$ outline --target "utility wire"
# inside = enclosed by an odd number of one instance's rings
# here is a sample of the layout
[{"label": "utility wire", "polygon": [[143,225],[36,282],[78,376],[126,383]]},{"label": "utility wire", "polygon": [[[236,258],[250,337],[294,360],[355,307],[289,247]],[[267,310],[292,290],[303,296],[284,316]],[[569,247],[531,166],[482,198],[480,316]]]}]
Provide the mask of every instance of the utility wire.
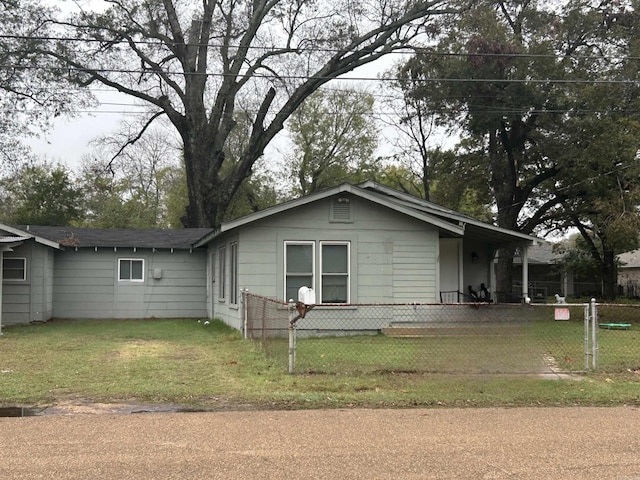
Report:
[{"label": "utility wire", "polygon": [[[409,79],[398,77],[357,77],[349,76],[343,77],[307,75],[277,74],[266,74],[254,72],[250,75],[254,78],[273,80],[329,80],[352,81],[360,82],[365,81],[387,83],[401,81],[411,83],[486,83],[509,84],[578,84],[601,85],[609,84],[616,85],[640,85],[640,79],[569,79],[537,78],[519,79],[491,78],[453,78],[449,77]],[[213,72],[191,72],[164,70],[160,72],[149,69],[86,68],[43,66],[37,66],[33,65],[19,66],[8,64],[0,64],[0,70],[42,70],[62,74],[84,74],[91,75],[92,73],[107,74],[111,73],[141,76],[152,76],[156,73],[178,77],[199,76],[217,77],[221,78],[230,77],[243,77],[241,75]]]},{"label": "utility wire", "polygon": [[[559,59],[568,58],[580,60],[627,60],[640,61],[640,56],[624,55],[583,55],[579,54],[567,56],[566,54],[537,54],[517,52],[513,53],[467,52],[460,52],[438,51],[430,47],[406,47],[406,49],[389,51],[389,55],[398,55],[417,54],[436,57],[479,57]],[[200,43],[185,43],[154,40],[139,39],[134,42],[139,45],[162,46],[170,47],[182,45],[188,45],[192,47],[225,48],[232,50],[238,49],[247,50],[259,50],[265,52],[277,52],[298,53],[302,52],[325,53],[347,53],[351,51],[345,49],[324,47],[310,47],[298,48],[287,46],[261,46],[251,45],[247,46],[231,45],[216,42]],[[85,43],[97,43],[113,45],[129,45],[129,39],[110,39],[84,38],[65,36],[33,36],[0,34],[0,40],[37,41],[47,42],[51,41]],[[371,48],[371,53],[377,51]]]}]

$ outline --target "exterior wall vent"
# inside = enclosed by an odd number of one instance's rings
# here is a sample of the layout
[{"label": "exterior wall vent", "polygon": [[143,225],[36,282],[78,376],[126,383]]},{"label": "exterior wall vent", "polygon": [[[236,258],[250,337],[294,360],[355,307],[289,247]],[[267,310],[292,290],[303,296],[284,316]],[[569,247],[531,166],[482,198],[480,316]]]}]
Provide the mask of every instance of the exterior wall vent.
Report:
[{"label": "exterior wall vent", "polygon": [[332,200],[331,204],[330,221],[335,222],[349,223],[353,222],[352,211],[352,206],[351,199],[347,197],[337,197]]}]

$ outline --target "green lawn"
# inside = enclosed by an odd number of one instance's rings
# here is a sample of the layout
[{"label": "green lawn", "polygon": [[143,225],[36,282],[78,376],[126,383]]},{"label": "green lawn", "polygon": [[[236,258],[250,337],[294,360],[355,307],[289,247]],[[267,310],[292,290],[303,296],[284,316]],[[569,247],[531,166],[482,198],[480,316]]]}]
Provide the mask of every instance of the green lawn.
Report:
[{"label": "green lawn", "polygon": [[[638,358],[639,331],[602,331],[600,355],[609,367],[597,372],[579,376],[580,380],[546,380],[534,375],[481,375],[485,371],[450,366],[476,362],[499,366],[506,371],[520,368],[522,348],[512,338],[490,337],[486,342],[499,342],[514,357],[506,359],[495,350],[491,355],[481,348],[467,352],[466,345],[478,347],[478,338],[434,337],[426,343],[410,339],[392,339],[381,336],[348,338],[298,339],[298,375],[288,375],[283,361],[287,355],[267,356],[260,345],[242,339],[240,334],[217,322],[207,326],[194,320],[110,321],[91,320],[69,322],[55,321],[44,324],[5,328],[0,341],[0,405],[47,405],[71,399],[106,402],[134,401],[181,404],[198,408],[275,408],[448,406],[613,404],[640,403],[640,375],[634,373],[629,358]],[[544,348],[556,348],[558,356],[571,356],[564,344],[580,333],[580,322],[550,322],[525,334],[547,338]],[[438,367],[418,369],[411,362],[426,362],[438,352]],[[495,343],[482,347],[497,347]]]},{"label": "green lawn", "polygon": [[[500,325],[442,329],[434,329],[435,334],[417,338],[391,338],[383,335],[369,336],[346,336],[297,339],[296,372],[329,373],[415,372],[434,373],[483,374],[543,373],[551,371],[574,372],[585,372],[584,321],[546,321],[525,322],[514,325],[506,323]],[[640,328],[635,326],[629,331],[599,330],[598,371],[618,373],[628,370],[640,368]],[[288,341],[284,339],[273,339],[268,342],[268,351],[285,369],[288,359]],[[587,361],[591,366],[591,357]]]}]

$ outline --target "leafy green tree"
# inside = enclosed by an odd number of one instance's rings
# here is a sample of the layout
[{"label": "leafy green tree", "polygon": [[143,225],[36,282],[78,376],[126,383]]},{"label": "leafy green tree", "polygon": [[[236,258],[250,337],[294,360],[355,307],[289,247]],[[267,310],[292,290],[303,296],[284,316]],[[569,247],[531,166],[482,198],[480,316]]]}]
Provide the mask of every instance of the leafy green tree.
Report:
[{"label": "leafy green tree", "polygon": [[253,213],[257,212],[279,203],[285,199],[276,187],[279,183],[272,173],[267,171],[259,173],[252,173],[250,177],[244,182],[230,206],[225,216],[225,220],[230,220]]},{"label": "leafy green tree", "polygon": [[103,228],[162,228],[169,227],[168,194],[177,192],[184,178],[177,160],[178,151],[160,130],[148,132],[114,159],[114,152],[124,140],[121,135],[104,137],[96,141],[95,157],[85,157],[82,169],[82,181],[87,198],[88,211],[85,224]]},{"label": "leafy green tree", "polygon": [[75,183],[69,171],[62,166],[45,163],[40,165],[24,166],[14,175],[2,179],[0,186],[2,190],[3,223],[31,225],[72,225],[83,217],[82,198],[82,193]]},{"label": "leafy green tree", "polygon": [[[298,0],[207,0],[196,2],[130,0],[126,2],[109,2],[109,8],[103,12],[82,11],[68,18],[53,16],[47,24],[61,33],[60,38],[36,51],[59,62],[78,85],[104,85],[149,105],[149,115],[142,131],[158,117],[166,117],[178,133],[182,142],[189,199],[185,220],[187,226],[212,226],[221,220],[243,182],[265,149],[283,129],[286,120],[313,93],[331,80],[394,51],[405,48],[417,37],[432,34],[433,18],[458,12],[457,0],[431,0],[370,2]],[[244,150],[229,152],[225,148],[238,121],[236,117],[240,109],[252,112],[250,132]]]},{"label": "leafy green tree", "polygon": [[289,164],[292,179],[297,185],[295,193],[305,195],[345,182],[352,182],[361,177],[361,173],[370,169],[377,144],[377,131],[375,123],[371,121],[373,114],[374,99],[372,95],[361,91],[343,89],[339,90],[319,90],[312,95],[294,112],[289,121],[288,126],[294,146],[291,160]]},{"label": "leafy green tree", "polygon": [[128,188],[127,182],[117,178],[102,165],[95,163],[83,166],[80,180],[85,197],[86,215],[82,223],[83,226],[98,228],[157,228],[165,226],[158,223],[157,212],[145,203],[145,198],[138,192],[131,192]]},{"label": "leafy green tree", "polygon": [[[404,65],[399,73],[410,96],[422,99],[437,116],[437,122],[450,128],[458,127],[469,153],[482,160],[497,211],[495,221],[499,226],[531,234],[559,220],[563,214],[561,206],[568,198],[568,191],[556,189],[556,179],[564,167],[562,154],[567,143],[573,141],[566,133],[566,122],[575,115],[582,116],[582,82],[599,81],[610,76],[615,67],[609,63],[611,53],[621,53],[617,39],[609,39],[607,23],[627,8],[620,3],[563,2],[558,5],[545,5],[535,2],[503,1],[498,2],[478,1],[459,23],[443,25],[443,34],[436,47],[423,49]],[[511,290],[512,253],[508,252],[499,256],[497,276],[498,290]]]},{"label": "leafy green tree", "polygon": [[597,267],[597,277],[602,281],[604,298],[612,301],[617,295],[617,255],[638,247],[638,233],[640,229],[640,162],[637,155],[640,150],[640,123],[634,120],[614,115],[590,117],[573,120],[567,127],[579,131],[571,136],[572,142],[565,147],[563,169],[557,179],[558,187],[566,197],[559,219],[565,227],[576,227],[582,236],[582,244],[591,255],[593,262]]},{"label": "leafy green tree", "polygon": [[[491,202],[491,197],[487,182],[482,170],[482,165],[474,155],[459,155],[452,151],[433,150],[429,153],[430,163],[430,176],[429,187],[431,191],[430,200],[437,204],[465,214],[483,221],[492,221]],[[393,163],[377,170],[369,177],[380,183],[420,198],[426,198],[424,178],[422,174],[411,169],[402,163]]]}]

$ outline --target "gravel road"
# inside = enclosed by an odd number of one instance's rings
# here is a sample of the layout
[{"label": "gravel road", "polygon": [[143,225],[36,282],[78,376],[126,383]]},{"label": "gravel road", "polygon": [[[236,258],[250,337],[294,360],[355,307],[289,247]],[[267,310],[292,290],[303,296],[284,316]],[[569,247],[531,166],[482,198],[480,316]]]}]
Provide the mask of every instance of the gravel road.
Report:
[{"label": "gravel road", "polygon": [[181,479],[475,479],[595,479],[640,480],[640,409],[634,407],[592,408],[576,408],[451,409],[266,411],[199,413],[114,413],[106,408],[78,412],[18,418],[0,418],[0,478],[8,480],[29,479],[115,479],[156,480]]}]

